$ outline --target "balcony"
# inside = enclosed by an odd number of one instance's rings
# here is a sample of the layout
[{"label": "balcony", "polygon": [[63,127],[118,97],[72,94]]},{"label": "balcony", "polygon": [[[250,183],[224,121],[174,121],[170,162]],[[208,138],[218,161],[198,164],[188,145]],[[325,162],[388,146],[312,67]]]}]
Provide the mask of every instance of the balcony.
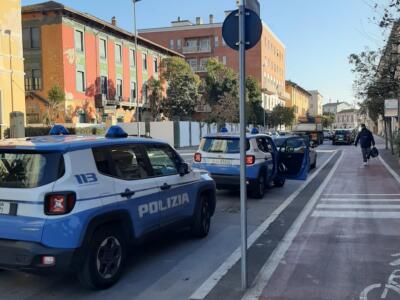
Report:
[{"label": "balcony", "polygon": [[115,99],[109,99],[109,97],[105,94],[98,94],[96,95],[95,96],[95,107],[98,108],[111,107],[109,106],[115,107],[119,104],[122,99],[117,96],[115,96]]},{"label": "balcony", "polygon": [[42,88],[42,82],[41,78],[39,78],[25,77],[25,90],[28,91],[34,91],[41,90]]},{"label": "balcony", "polygon": [[207,72],[206,65],[190,65],[191,68],[193,72],[199,73],[202,72]]},{"label": "balcony", "polygon": [[211,46],[209,45],[205,46],[199,46],[183,47],[183,51],[182,49],[183,54],[188,54],[205,53],[210,53],[211,51]]}]

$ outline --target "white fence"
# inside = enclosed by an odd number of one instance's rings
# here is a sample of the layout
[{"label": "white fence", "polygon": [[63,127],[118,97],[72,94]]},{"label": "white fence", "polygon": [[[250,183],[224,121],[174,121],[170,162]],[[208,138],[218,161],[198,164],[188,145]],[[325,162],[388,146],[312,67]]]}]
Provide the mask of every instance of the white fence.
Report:
[{"label": "white fence", "polygon": [[[156,139],[160,139],[165,141],[177,148],[192,147],[197,147],[200,143],[201,138],[206,135],[216,133],[220,130],[217,124],[212,124],[200,122],[182,121],[164,121],[162,122],[140,122],[140,130],[141,135],[149,136]],[[137,123],[118,123],[117,125],[121,126],[129,135],[137,135]],[[232,124],[234,123],[225,125],[229,132],[239,132],[239,124]],[[253,127],[248,127],[249,132]]]}]

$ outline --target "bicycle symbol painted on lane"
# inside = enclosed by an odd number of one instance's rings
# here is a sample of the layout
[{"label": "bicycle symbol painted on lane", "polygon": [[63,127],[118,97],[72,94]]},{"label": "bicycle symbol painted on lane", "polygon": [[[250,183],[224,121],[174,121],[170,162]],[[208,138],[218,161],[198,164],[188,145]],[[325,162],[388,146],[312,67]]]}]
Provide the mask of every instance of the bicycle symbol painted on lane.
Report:
[{"label": "bicycle symbol painted on lane", "polygon": [[[386,283],[378,283],[372,284],[367,287],[361,292],[360,296],[360,300],[386,299],[388,296],[396,294],[400,297],[400,269],[395,269],[390,275]],[[393,257],[399,257],[390,263],[388,265],[395,267],[400,267],[400,258],[400,253],[390,255]]]}]

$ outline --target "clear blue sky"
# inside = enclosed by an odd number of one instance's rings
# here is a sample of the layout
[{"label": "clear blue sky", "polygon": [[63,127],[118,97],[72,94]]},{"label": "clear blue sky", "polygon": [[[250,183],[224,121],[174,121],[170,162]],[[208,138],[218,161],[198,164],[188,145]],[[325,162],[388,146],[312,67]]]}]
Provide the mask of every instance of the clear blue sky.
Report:
[{"label": "clear blue sky", "polygon": [[[307,89],[319,89],[325,98],[325,102],[338,99],[353,102],[352,82],[353,78],[347,59],[350,53],[359,52],[367,46],[374,49],[382,45],[382,33],[370,19],[376,14],[370,6],[375,0],[261,0],[261,11],[263,19],[283,42],[286,46],[287,62],[286,78],[296,82]],[[224,17],[224,11],[235,8],[236,0],[143,0],[137,4],[138,28],[146,28],[167,26],[179,16],[194,21],[196,16],[201,16],[206,22],[209,14],[214,14],[216,21],[222,21]],[[112,16],[117,16],[118,26],[132,31],[132,0],[58,0],[66,5],[109,21]],[[22,5],[44,2],[39,0],[22,0]],[[383,4],[388,0],[376,0]]]}]

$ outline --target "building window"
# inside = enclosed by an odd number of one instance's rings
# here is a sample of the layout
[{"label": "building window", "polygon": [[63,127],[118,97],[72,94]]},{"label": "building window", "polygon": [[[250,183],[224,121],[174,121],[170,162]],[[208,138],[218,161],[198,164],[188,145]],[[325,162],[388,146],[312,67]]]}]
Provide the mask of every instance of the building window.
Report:
[{"label": "building window", "polygon": [[122,46],[118,44],[115,44],[115,59],[116,63],[121,63],[122,61]]},{"label": "building window", "polygon": [[99,46],[100,58],[105,59],[107,58],[107,41],[104,39],[100,39],[99,42]]},{"label": "building window", "polygon": [[130,66],[135,66],[136,64],[136,56],[135,51],[134,49],[130,49]]},{"label": "building window", "polygon": [[80,52],[82,52],[84,51],[84,47],[83,32],[78,30],[76,30],[75,33],[75,49]]},{"label": "building window", "polygon": [[225,56],[223,56],[222,59],[223,64],[226,65],[227,63],[227,57]]},{"label": "building window", "polygon": [[85,73],[82,71],[77,71],[76,76],[76,87],[77,91],[82,92],[86,91],[85,90]]},{"label": "building window", "polygon": [[169,45],[170,49],[174,49],[174,40],[171,39]]},{"label": "building window", "polygon": [[209,59],[207,58],[201,58],[199,62],[199,66],[198,71],[203,72],[205,72],[206,71],[206,67]]},{"label": "building window", "polygon": [[130,95],[131,93],[130,97],[132,103],[135,99],[136,101],[136,82],[131,82],[131,91]]},{"label": "building window", "polygon": [[215,48],[219,47],[219,37],[217,36],[215,36],[214,41],[214,46]]},{"label": "building window", "polygon": [[143,68],[143,69],[147,71],[147,55],[148,54],[144,53],[142,54]]},{"label": "building window", "polygon": [[225,48],[226,44],[226,43],[224,39],[222,37],[222,44]]},{"label": "building window", "polygon": [[177,49],[181,49],[182,45],[182,41],[183,40],[179,39],[177,41]]},{"label": "building window", "polygon": [[116,96],[118,100],[121,100],[122,99],[122,95],[123,87],[122,79],[117,79],[116,82]]},{"label": "building window", "polygon": [[148,95],[148,90],[147,83],[144,83],[142,89],[142,95],[143,103],[147,103]]},{"label": "building window", "polygon": [[101,76],[100,79],[100,93],[104,95],[107,95],[108,93],[108,78],[105,76]]},{"label": "building window", "polygon": [[39,49],[40,47],[40,28],[38,27],[32,27],[30,28],[24,28],[23,31],[23,48],[26,49]]},{"label": "building window", "polygon": [[197,59],[188,59],[187,62],[191,68],[192,70],[192,71],[196,72],[197,70]]},{"label": "building window", "polygon": [[157,73],[158,73],[158,67],[159,69],[158,63],[158,59],[156,58],[153,59],[154,72]]}]

